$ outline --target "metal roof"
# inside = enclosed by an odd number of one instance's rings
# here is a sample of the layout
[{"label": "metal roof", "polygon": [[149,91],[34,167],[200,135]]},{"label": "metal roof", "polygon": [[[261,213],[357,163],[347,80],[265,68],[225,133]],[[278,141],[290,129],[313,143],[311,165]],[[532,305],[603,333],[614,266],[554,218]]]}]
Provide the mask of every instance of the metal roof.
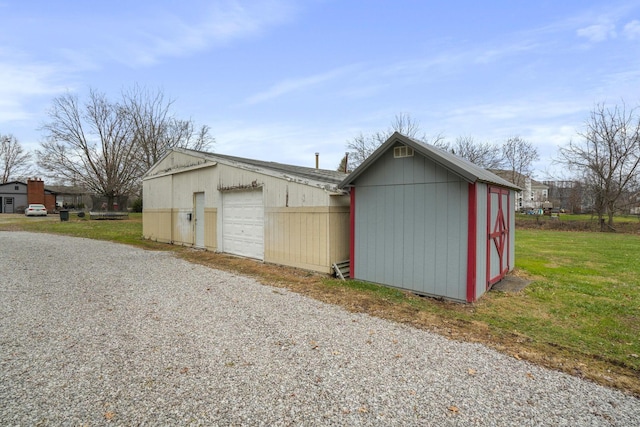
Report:
[{"label": "metal roof", "polygon": [[197,156],[201,158],[247,169],[251,169],[285,178],[294,178],[299,182],[315,185],[307,181],[313,181],[318,186],[342,193],[337,187],[340,182],[348,175],[339,171],[313,168],[286,164],[268,161],[264,161],[227,155],[206,152],[180,148],[176,148],[175,151]]},{"label": "metal roof", "polygon": [[348,175],[338,171],[321,169],[285,164],[275,162],[263,161],[213,153],[210,154],[214,156],[262,168],[269,169],[283,173],[297,176],[303,178],[307,178],[334,184],[338,184]]},{"label": "metal roof", "polygon": [[352,185],[355,180],[372,164],[384,153],[392,146],[397,143],[401,143],[414,149],[414,151],[428,158],[438,164],[458,175],[468,182],[482,182],[516,190],[522,190],[520,188],[493,173],[449,152],[436,147],[395,132],[359,166],[338,185],[339,189]]}]

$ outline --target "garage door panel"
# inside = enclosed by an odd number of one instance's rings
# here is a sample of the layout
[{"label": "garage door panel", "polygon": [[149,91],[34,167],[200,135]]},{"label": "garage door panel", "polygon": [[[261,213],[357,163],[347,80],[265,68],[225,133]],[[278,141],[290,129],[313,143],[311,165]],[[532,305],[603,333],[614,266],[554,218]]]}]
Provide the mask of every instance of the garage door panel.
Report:
[{"label": "garage door panel", "polygon": [[242,191],[240,192],[231,192],[223,194],[223,252],[264,260],[264,209],[261,191]]}]

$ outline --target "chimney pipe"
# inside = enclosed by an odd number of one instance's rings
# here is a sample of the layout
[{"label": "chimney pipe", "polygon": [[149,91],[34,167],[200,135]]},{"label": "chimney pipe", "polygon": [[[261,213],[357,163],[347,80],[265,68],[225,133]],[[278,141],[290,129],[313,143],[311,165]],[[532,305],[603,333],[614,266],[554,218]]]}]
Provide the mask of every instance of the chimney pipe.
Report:
[{"label": "chimney pipe", "polygon": [[349,153],[347,152],[346,151],[345,156],[344,169],[344,173],[348,173],[348,157]]},{"label": "chimney pipe", "polygon": [[317,151],[315,154],[315,168],[318,169],[319,169],[319,154]]}]

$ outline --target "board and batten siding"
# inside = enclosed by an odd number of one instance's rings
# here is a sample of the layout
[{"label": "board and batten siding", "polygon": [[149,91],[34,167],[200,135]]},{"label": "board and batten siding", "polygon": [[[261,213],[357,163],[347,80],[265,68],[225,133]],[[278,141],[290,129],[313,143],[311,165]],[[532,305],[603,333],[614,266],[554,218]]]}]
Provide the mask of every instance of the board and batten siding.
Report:
[{"label": "board and batten siding", "polygon": [[435,295],[462,301],[466,301],[466,292],[468,209],[468,183],[443,167],[419,154],[412,157],[393,158],[393,150],[389,150],[356,180],[355,227],[355,278],[412,290],[418,294]]}]

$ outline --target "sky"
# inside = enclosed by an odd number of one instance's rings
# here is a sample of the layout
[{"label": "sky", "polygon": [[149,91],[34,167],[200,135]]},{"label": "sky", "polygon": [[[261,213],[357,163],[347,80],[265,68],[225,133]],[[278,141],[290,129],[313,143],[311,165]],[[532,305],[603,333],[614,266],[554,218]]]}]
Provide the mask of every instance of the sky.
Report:
[{"label": "sky", "polygon": [[172,100],[175,116],[209,126],[217,144],[210,151],[249,158],[314,167],[316,152],[320,153],[320,168],[336,169],[345,151],[347,142],[356,136],[388,129],[396,114],[409,114],[429,137],[440,135],[452,142],[459,136],[471,136],[475,141],[502,144],[508,137],[519,136],[534,144],[542,158],[534,164],[535,178],[557,177],[563,170],[553,163],[558,148],[578,139],[591,112],[597,104],[634,106],[640,105],[640,0],[435,1],[413,0],[153,0],[94,2],[80,1],[0,0],[0,134],[13,134],[26,150],[36,150],[45,135],[40,130],[55,97],[71,92],[86,100],[90,88],[116,100],[135,85],[162,91]]}]

